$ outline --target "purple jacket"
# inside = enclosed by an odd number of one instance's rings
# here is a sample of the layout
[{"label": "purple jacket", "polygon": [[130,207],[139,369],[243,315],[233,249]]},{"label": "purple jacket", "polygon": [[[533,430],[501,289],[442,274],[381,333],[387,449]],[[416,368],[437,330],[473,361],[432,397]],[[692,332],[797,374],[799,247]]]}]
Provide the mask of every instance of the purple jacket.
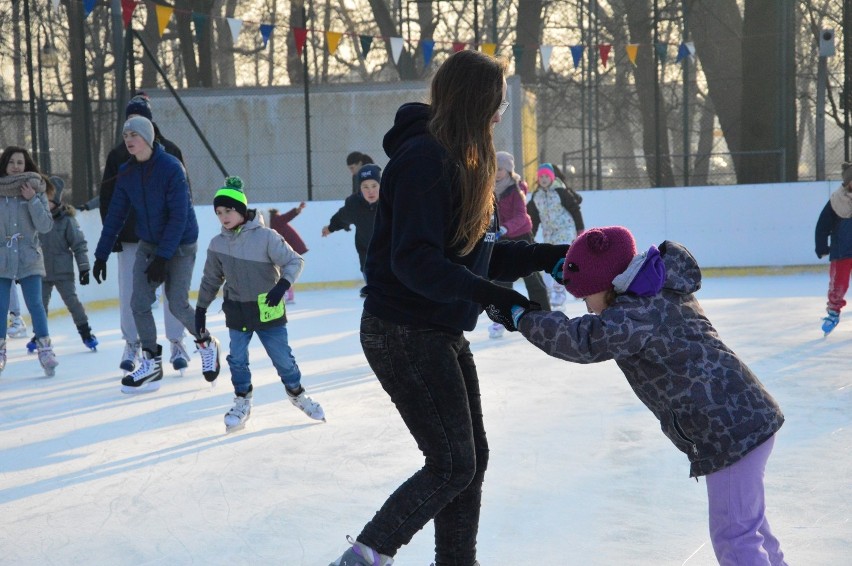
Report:
[{"label": "purple jacket", "polygon": [[506,237],[511,238],[516,238],[531,232],[532,228],[532,221],[527,211],[525,199],[522,192],[517,184],[513,184],[504,190],[497,198],[498,217],[500,226],[504,226],[507,230]]}]

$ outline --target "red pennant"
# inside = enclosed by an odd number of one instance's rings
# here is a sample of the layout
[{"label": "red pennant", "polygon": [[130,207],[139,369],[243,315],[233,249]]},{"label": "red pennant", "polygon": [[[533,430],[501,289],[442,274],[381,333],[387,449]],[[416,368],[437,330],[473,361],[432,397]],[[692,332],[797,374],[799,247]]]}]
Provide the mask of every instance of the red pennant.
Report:
[{"label": "red pennant", "polygon": [[297,51],[300,56],[302,55],[302,52],[306,42],[307,32],[307,28],[293,28],[293,32],[294,34]]},{"label": "red pennant", "polygon": [[134,10],[135,10],[136,4],[135,0],[121,0],[122,19],[125,28],[129,27],[131,22]]},{"label": "red pennant", "polygon": [[611,49],[611,44],[598,44],[598,48],[601,60],[604,67],[606,67],[608,59]]},{"label": "red pennant", "polygon": [[454,41],[452,44],[452,49],[454,53],[461,51],[466,49],[467,45],[467,43],[458,41]]}]

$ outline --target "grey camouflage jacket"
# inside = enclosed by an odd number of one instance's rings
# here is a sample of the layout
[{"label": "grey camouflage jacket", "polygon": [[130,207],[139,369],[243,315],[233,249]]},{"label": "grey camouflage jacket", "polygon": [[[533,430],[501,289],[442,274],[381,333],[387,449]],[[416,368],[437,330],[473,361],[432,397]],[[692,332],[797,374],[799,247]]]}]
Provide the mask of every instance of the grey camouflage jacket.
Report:
[{"label": "grey camouflage jacket", "polygon": [[710,474],[732,465],[777,432],[783,423],[784,417],[777,403],[743,361],[723,343],[693,294],[700,288],[701,272],[693,256],[682,245],[667,241],[659,247],[666,270],[666,279],[661,292],[648,298],[622,293],[600,316],[591,314],[570,319],[562,312],[529,311],[519,320],[518,330],[533,344],[551,356],[578,363],[594,363],[614,359],[640,400],[651,410],[660,422],[663,433],[690,459],[690,478]]}]

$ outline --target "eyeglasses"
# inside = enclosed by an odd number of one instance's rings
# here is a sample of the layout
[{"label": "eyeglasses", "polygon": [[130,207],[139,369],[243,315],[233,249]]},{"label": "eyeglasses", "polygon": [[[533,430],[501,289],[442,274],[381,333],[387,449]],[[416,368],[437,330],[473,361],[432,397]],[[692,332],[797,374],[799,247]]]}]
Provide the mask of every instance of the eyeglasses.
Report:
[{"label": "eyeglasses", "polygon": [[510,104],[508,100],[503,100],[498,107],[498,114],[502,116]]}]

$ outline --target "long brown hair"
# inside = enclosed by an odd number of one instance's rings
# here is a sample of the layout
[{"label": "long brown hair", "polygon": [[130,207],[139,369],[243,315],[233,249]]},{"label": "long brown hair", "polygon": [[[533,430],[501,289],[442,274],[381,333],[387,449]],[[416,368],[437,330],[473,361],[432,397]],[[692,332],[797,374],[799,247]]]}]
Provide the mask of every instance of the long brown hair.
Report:
[{"label": "long brown hair", "polygon": [[0,156],[0,177],[7,175],[6,170],[13,154],[18,153],[22,153],[25,164],[24,172],[34,172],[41,173],[41,172],[37,165],[25,148],[17,146],[7,146]]},{"label": "long brown hair", "polygon": [[497,169],[496,152],[493,141],[493,119],[502,100],[506,63],[477,51],[465,50],[453,54],[440,66],[431,83],[431,116],[428,127],[430,132],[447,150],[459,169],[460,205],[456,211],[456,230],[449,244],[460,247],[461,256],[470,253],[487,229],[493,213],[493,186]]}]

